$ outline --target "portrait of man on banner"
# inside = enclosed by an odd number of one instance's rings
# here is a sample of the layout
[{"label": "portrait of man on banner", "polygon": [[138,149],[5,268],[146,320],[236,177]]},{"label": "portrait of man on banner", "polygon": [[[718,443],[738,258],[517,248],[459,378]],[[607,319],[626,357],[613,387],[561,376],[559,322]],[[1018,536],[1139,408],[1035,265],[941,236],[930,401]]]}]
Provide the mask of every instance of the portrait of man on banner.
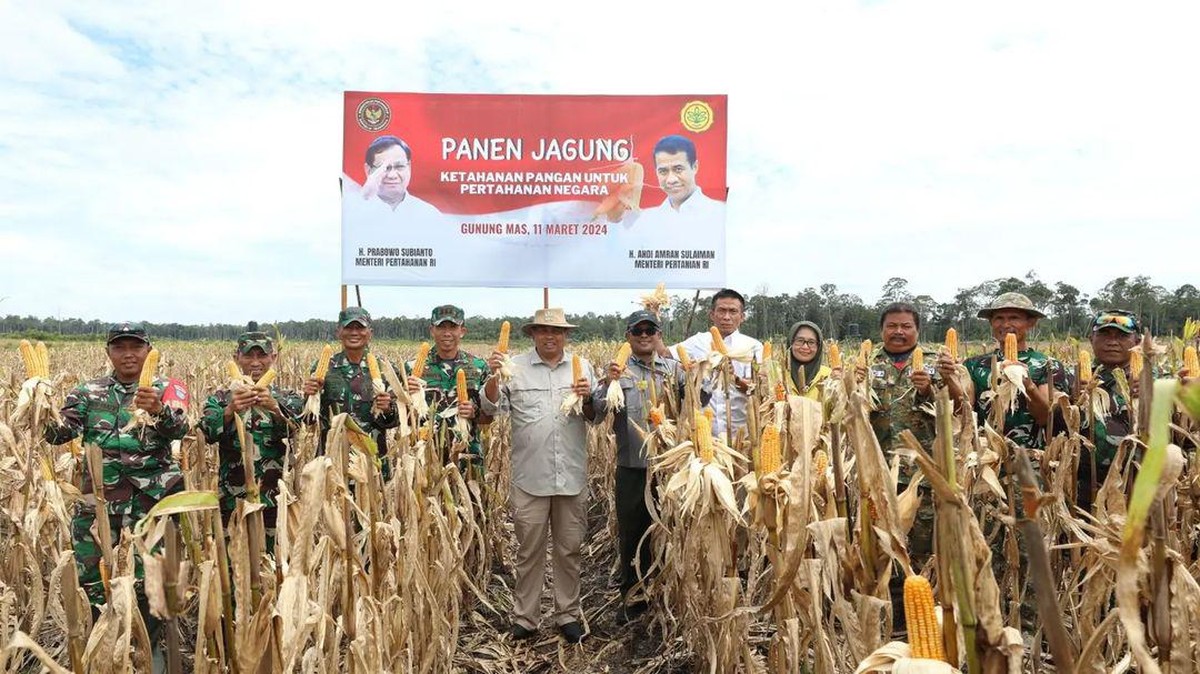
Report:
[{"label": "portrait of man on banner", "polygon": [[358,194],[348,194],[344,201],[346,208],[364,220],[371,217],[386,217],[390,214],[395,216],[393,223],[400,224],[438,215],[439,211],[434,206],[407,191],[412,177],[412,152],[410,146],[402,139],[393,135],[384,135],[375,138],[366,150],[363,165],[364,181],[360,189],[352,180],[348,186],[344,180],[343,189]]}]

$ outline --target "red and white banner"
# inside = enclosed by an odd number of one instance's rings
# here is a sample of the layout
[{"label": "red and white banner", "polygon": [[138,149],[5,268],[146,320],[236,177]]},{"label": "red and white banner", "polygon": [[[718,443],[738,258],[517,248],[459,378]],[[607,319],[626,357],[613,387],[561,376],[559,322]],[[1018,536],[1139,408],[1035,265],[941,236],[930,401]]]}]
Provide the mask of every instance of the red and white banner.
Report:
[{"label": "red and white banner", "polygon": [[663,281],[670,287],[716,288],[725,286],[725,239],[727,98],[723,96],[524,96],[346,92],[342,181],[343,284],[590,288],[651,287]]}]

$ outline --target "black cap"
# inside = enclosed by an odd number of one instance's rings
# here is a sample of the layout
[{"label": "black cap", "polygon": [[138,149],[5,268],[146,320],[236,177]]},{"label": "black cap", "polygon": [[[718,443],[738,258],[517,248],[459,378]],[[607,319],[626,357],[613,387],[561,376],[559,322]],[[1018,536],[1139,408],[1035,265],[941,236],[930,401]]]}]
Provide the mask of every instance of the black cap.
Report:
[{"label": "black cap", "polygon": [[657,327],[661,327],[661,323],[657,316],[652,312],[647,310],[638,310],[629,315],[626,320],[626,326],[627,330],[642,322],[648,322]]},{"label": "black cap", "polygon": [[110,325],[108,330],[106,344],[110,344],[121,338],[129,337],[138,339],[148,344],[150,343],[144,324],[140,322],[134,322],[126,321]]}]

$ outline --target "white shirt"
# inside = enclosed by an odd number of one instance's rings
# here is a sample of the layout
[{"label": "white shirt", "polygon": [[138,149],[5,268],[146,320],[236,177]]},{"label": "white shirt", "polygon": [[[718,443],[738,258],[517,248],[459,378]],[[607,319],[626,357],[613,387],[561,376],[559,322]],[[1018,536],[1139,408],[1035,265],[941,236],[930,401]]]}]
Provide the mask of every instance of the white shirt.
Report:
[{"label": "white shirt", "polygon": [[723,217],[724,211],[724,203],[712,199],[706,196],[698,186],[680,205],[677,209],[672,206],[669,196],[654,210],[668,217],[673,217],[683,220],[699,220],[711,217]]},{"label": "white shirt", "polygon": [[[748,398],[731,383],[727,402],[724,387],[714,384],[708,405],[714,412],[713,427],[714,435],[725,434],[725,412],[728,405],[735,437],[738,429],[746,425],[746,407]],[[754,360],[761,361],[762,342],[737,331],[722,339],[727,348],[733,351],[752,351]],[[681,343],[691,359],[700,361],[712,351],[712,335],[708,330],[696,334]],[[734,360],[732,364],[734,373],[740,378],[749,378],[751,374],[751,364]],[[677,348],[673,346],[670,350],[674,353]]]}]

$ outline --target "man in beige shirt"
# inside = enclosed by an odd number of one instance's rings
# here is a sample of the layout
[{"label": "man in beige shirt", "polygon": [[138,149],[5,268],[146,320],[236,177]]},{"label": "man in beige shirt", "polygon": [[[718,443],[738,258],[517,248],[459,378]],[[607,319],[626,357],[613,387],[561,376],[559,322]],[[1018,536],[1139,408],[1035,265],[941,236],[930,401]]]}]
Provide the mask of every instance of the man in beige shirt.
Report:
[{"label": "man in beige shirt", "polygon": [[[548,525],[553,533],[553,558],[554,620],[566,641],[577,644],[585,635],[580,620],[580,566],[582,542],[587,532],[587,424],[595,418],[590,392],[595,380],[591,364],[581,357],[582,371],[578,380],[573,376],[572,357],[565,350],[568,331],[577,326],[567,323],[562,308],[540,309],[521,330],[534,341],[534,350],[513,358],[513,376],[502,385],[496,376],[503,355],[495,351],[487,361],[493,375],[486,383],[480,405],[486,415],[509,414],[511,418],[512,475],[510,496],[517,547],[512,635],[519,640],[536,636],[543,579]],[[582,414],[562,412],[562,401],[572,391],[583,400]]]}]

